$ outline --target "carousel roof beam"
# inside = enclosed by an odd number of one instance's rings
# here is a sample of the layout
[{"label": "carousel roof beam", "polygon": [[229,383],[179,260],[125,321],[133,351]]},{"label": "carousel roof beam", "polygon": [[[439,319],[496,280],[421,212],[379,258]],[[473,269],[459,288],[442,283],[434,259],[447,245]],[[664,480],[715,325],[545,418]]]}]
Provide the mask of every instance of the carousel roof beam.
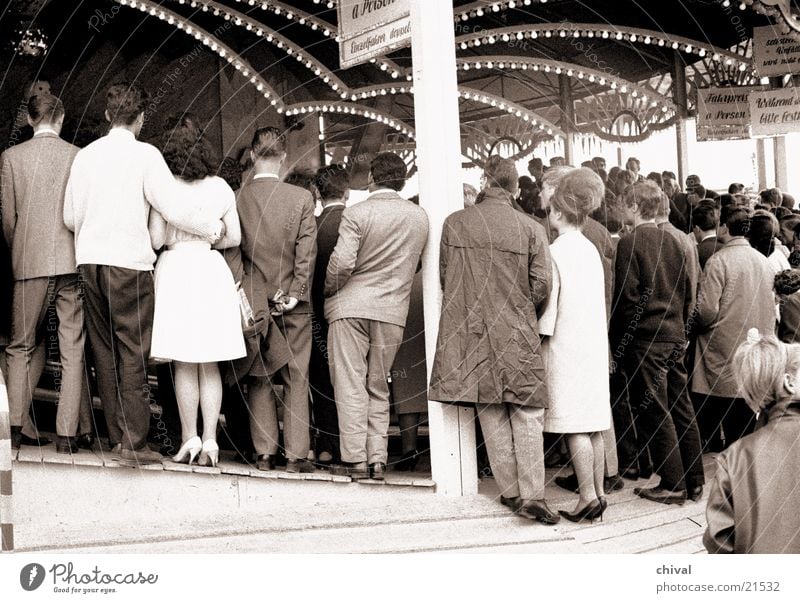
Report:
[{"label": "carousel roof beam", "polygon": [[176,0],[181,4],[188,5],[194,8],[198,7],[202,12],[211,13],[215,16],[220,16],[238,26],[244,27],[249,31],[285,52],[288,56],[293,57],[301,64],[309,69],[342,98],[346,98],[349,87],[342,80],[310,54],[281,34],[260,22],[241,12],[211,0]]},{"label": "carousel roof beam", "polygon": [[[339,41],[338,30],[336,25],[284,3],[274,0],[233,0],[236,2],[286,17],[290,21],[307,27],[314,31],[320,32],[325,37],[337,42]],[[384,57],[379,57],[369,61],[394,78],[403,77],[408,80],[413,79],[410,71],[401,67],[392,61]],[[171,0],[194,8],[198,6],[207,6],[216,4],[220,11],[226,10],[231,14],[236,13],[243,15],[239,11],[209,0]],[[260,21],[255,22],[263,27]]]},{"label": "carousel roof beam", "polygon": [[610,74],[578,65],[549,60],[515,56],[483,56],[478,59],[457,58],[457,69],[464,71],[487,69],[501,69],[542,71],[547,74],[552,73],[558,75],[563,72],[569,77],[581,80],[588,80],[592,85],[596,83],[622,94],[629,94],[633,97],[659,105],[664,113],[675,111],[675,106],[672,100],[646,87]]},{"label": "carousel roof beam", "polygon": [[305,102],[292,104],[285,108],[286,115],[301,115],[309,113],[327,113],[356,115],[382,123],[412,139],[415,139],[415,132],[413,128],[394,116],[379,110],[361,104],[339,101],[323,102]]},{"label": "carousel roof beam", "polygon": [[469,4],[456,8],[454,12],[456,21],[465,21],[471,18],[497,13],[507,9],[511,9],[530,6],[533,4],[546,4],[549,0],[478,0]]},{"label": "carousel roof beam", "polygon": [[727,65],[738,65],[740,70],[753,69],[752,61],[728,50],[718,48],[710,44],[684,37],[646,29],[632,28],[619,29],[611,25],[563,22],[556,24],[521,25],[474,32],[460,36],[456,40],[457,46],[463,50],[473,47],[503,43],[508,44],[527,40],[550,39],[567,39],[586,38],[622,42],[639,43],[643,45],[675,50],[703,58],[709,56],[712,60],[721,62]]},{"label": "carousel roof beam", "polygon": [[188,19],[154,2],[147,0],[112,0],[122,6],[128,6],[157,18],[193,37],[229,63],[247,79],[270,103],[281,114],[284,110],[284,104],[280,96],[267,82],[256,69],[232,49],[206,30],[197,26]]},{"label": "carousel roof beam", "polygon": [[[551,136],[564,136],[562,129],[524,106],[488,92],[464,86],[459,86],[458,91],[459,97],[465,100],[495,107],[501,111],[519,118]],[[391,94],[413,94],[413,86],[409,85],[392,86],[376,85],[353,90],[350,98],[352,101],[365,100]]]},{"label": "carousel roof beam", "polygon": [[[289,20],[308,27],[314,31],[318,31],[324,36],[333,39],[337,39],[337,26],[332,24],[327,21],[316,16],[280,1],[274,0],[232,0],[237,3],[243,4],[255,9],[259,8],[263,11],[267,11],[279,16],[283,16]],[[176,0],[182,3],[189,3],[193,0]],[[196,4],[200,0],[195,0]]]}]

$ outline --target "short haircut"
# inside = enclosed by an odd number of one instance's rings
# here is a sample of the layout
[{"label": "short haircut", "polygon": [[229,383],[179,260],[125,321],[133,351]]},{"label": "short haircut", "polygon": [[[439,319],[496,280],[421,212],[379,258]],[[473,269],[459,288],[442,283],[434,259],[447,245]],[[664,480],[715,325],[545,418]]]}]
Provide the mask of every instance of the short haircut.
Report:
[{"label": "short haircut", "polygon": [[743,208],[727,206],[722,210],[729,210],[725,218],[725,224],[731,236],[746,236],[750,230],[751,216],[750,212]]},{"label": "short haircut", "polygon": [[541,188],[548,187],[555,190],[563,177],[576,169],[569,166],[557,166],[546,171],[542,178],[541,184]]},{"label": "short haircut", "polygon": [[638,158],[634,157],[631,157],[627,160],[626,165],[626,169],[630,170],[630,166],[631,166],[635,164],[637,167],[637,169],[641,167],[641,163]]},{"label": "short haircut", "polygon": [[474,205],[478,195],[478,191],[475,187],[468,183],[463,183],[463,199],[464,207],[470,207]]},{"label": "short haircut", "polygon": [[659,187],[663,189],[664,183],[663,178],[661,174],[657,172],[651,172],[647,175],[646,179],[650,180],[656,183]]},{"label": "short haircut", "polygon": [[35,126],[41,123],[50,124],[54,124],[64,117],[65,112],[62,101],[57,97],[51,94],[45,93],[40,93],[29,98],[27,105],[28,116],[32,124]]},{"label": "short haircut", "polygon": [[779,188],[771,188],[760,192],[761,204],[770,207],[776,207],[782,205],[782,194]]},{"label": "short haircut", "polygon": [[533,180],[529,176],[523,175],[518,178],[518,185],[519,189],[528,189],[526,190],[536,189],[536,186]]},{"label": "short haircut", "polygon": [[794,376],[800,367],[800,344],[785,344],[771,334],[760,335],[755,329],[751,329],[745,342],[740,345],[733,358],[733,368],[743,395],[748,405],[755,413],[764,410],[776,403],[790,398],[790,394],[785,390],[784,381],[786,373]]},{"label": "short haircut", "polygon": [[669,178],[677,182],[677,177],[675,173],[671,171],[663,171],[661,176],[665,179]]},{"label": "short haircut", "polygon": [[106,96],[106,112],[108,113],[112,126],[116,125],[131,126],[140,114],[144,113],[146,107],[149,100],[149,96],[145,90],[137,85],[129,83],[119,83],[111,86],[108,90]]},{"label": "short haircut", "polygon": [[605,203],[593,213],[592,217],[599,222],[604,225],[610,234],[618,234],[622,229],[624,225],[622,215],[616,206]]},{"label": "short haircut", "polygon": [[560,212],[566,221],[571,224],[580,226],[584,224],[587,217],[594,211],[599,208],[604,198],[605,188],[601,178],[590,168],[579,168],[569,172],[560,180],[553,196],[550,201],[551,210]]},{"label": "short haircut", "polygon": [[[493,155],[487,161],[484,168],[484,173],[489,186],[499,187],[510,193],[514,194],[517,192],[518,178],[518,174],[514,162],[509,159],[505,159],[497,155]],[[553,170],[548,170],[547,175]]]},{"label": "short haircut", "polygon": [[204,137],[199,122],[193,114],[186,114],[180,118],[174,119],[172,129],[165,131],[162,136],[161,151],[170,170],[175,176],[187,181],[201,180],[216,173],[220,167],[210,143]]},{"label": "short haircut", "polygon": [[705,199],[707,191],[705,187],[700,184],[698,184],[693,187],[692,192],[696,195],[701,199]]},{"label": "short haircut", "polygon": [[601,164],[606,164],[606,160],[605,158],[600,156],[597,156],[592,158],[592,162],[596,168],[598,164],[603,163]]},{"label": "short haircut", "polygon": [[744,192],[745,188],[745,185],[741,183],[731,183],[728,189],[728,193],[732,195]]},{"label": "short haircut", "polygon": [[535,158],[530,159],[528,163],[528,166],[529,170],[534,169],[541,171],[543,168],[543,163],[542,159],[533,157]]},{"label": "short haircut", "polygon": [[318,169],[315,176],[314,183],[322,201],[327,201],[337,199],[342,199],[350,188],[349,175],[346,169],[340,165],[329,165]]},{"label": "short haircut", "polygon": [[370,165],[370,171],[374,183],[378,186],[391,189],[398,192],[402,190],[405,185],[407,174],[407,166],[400,156],[391,152],[384,152],[377,155],[372,161]]},{"label": "short haircut", "polygon": [[315,185],[315,178],[316,174],[313,170],[301,169],[294,169],[283,178],[283,182],[306,190],[314,194],[316,190]]},{"label": "short haircut", "polygon": [[566,162],[565,158],[560,156],[555,156],[550,159],[550,166],[552,167],[556,167],[565,166]]},{"label": "short haircut", "polygon": [[796,200],[793,196],[789,194],[784,192],[782,195],[782,206],[790,210],[794,210],[796,204]]},{"label": "short haircut", "polygon": [[700,204],[692,212],[692,224],[702,231],[711,231],[716,229],[719,223],[716,210],[712,206]]},{"label": "short haircut", "polygon": [[264,127],[256,130],[251,143],[251,150],[257,159],[270,159],[279,158],[286,152],[286,138],[282,131],[275,127]]},{"label": "short haircut", "polygon": [[622,196],[622,200],[625,205],[630,208],[636,205],[638,213],[642,219],[647,220],[656,218],[659,214],[663,205],[664,199],[664,193],[654,182],[646,180],[641,182],[637,182],[629,186],[624,192]]}]

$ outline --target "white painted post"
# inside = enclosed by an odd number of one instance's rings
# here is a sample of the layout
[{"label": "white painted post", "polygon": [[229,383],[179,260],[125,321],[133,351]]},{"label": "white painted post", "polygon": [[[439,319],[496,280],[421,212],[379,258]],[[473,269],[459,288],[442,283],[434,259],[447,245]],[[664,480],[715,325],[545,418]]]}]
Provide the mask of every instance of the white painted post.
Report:
[{"label": "white painted post", "polygon": [[787,154],[786,145],[786,136],[778,136],[773,138],[774,144],[774,158],[775,186],[782,191],[787,192],[788,184]]},{"label": "white painted post", "polygon": [[[430,221],[429,239],[423,258],[423,285],[425,330],[428,380],[431,373],[439,324],[442,295],[439,278],[439,247],[443,222],[450,213],[463,208],[462,163],[455,52],[453,3],[449,0],[412,0],[411,17],[417,166],[419,173],[419,193],[421,206],[426,210]],[[473,409],[428,401],[431,450],[432,476],[437,485],[437,493],[454,497],[477,493],[477,469]]]},{"label": "white painted post", "polygon": [[0,371],[0,552],[13,552],[14,548],[12,472],[12,450],[10,430],[10,421],[9,408],[6,388],[2,371]]},{"label": "white painted post", "polygon": [[767,188],[767,168],[765,146],[765,138],[756,138],[756,145],[757,169],[758,187],[759,191]]}]

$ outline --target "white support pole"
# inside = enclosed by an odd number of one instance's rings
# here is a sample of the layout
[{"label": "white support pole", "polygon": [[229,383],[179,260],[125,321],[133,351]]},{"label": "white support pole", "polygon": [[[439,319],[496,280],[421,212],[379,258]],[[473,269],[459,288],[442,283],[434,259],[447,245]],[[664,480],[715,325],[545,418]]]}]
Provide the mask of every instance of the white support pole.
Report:
[{"label": "white support pole", "polygon": [[787,191],[788,185],[787,155],[786,146],[786,136],[778,136],[773,139],[774,143],[774,156],[775,186],[782,191]]},{"label": "white support pole", "polygon": [[765,147],[765,138],[756,138],[756,145],[757,168],[758,188],[759,190],[763,190],[767,188],[767,167]]},{"label": "white support pole", "polygon": [[[419,193],[421,206],[426,210],[430,223],[429,239],[423,258],[423,290],[427,367],[429,380],[434,356],[440,316],[442,294],[439,279],[439,244],[444,220],[450,213],[463,208],[462,162],[455,52],[453,3],[449,0],[412,0],[411,18],[417,165],[419,174]],[[432,473],[438,493],[450,496],[477,494],[477,468],[473,409],[428,401]]]}]

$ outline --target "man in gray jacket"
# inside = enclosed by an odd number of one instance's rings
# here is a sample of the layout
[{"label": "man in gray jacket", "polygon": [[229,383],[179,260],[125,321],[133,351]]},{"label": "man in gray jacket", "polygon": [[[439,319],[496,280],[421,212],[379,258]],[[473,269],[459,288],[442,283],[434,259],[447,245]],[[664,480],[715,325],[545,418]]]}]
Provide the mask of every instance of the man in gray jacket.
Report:
[{"label": "man in gray jacket", "polygon": [[53,304],[58,320],[58,345],[62,367],[56,428],[58,437],[57,452],[66,453],[77,452],[75,437],[78,426],[84,374],[84,328],[83,305],[76,265],[73,234],[65,227],[62,217],[65,189],[71,166],[78,149],[59,137],[64,118],[64,107],[57,97],[44,93],[30,97],[28,104],[28,120],[34,131],[33,139],[8,150],[2,155],[2,183],[1,192],[3,232],[11,252],[14,281],[11,342],[7,349],[9,378],[8,391],[11,415],[12,444],[16,449],[22,444],[38,444],[42,441],[21,433],[31,406],[32,395],[41,364],[34,361],[34,353],[44,334],[45,319],[54,323],[56,316],[48,317],[48,310]]},{"label": "man in gray jacket", "polygon": [[329,359],[339,420],[341,459],[353,479],[383,479],[387,460],[389,416],[389,390],[387,377],[402,339],[409,306],[412,283],[428,234],[428,220],[424,210],[397,194],[405,185],[407,170],[404,161],[394,153],[381,153],[371,163],[369,180],[370,198],[345,210],[342,215],[338,241],[329,261],[325,284],[325,317],[329,324]]}]

